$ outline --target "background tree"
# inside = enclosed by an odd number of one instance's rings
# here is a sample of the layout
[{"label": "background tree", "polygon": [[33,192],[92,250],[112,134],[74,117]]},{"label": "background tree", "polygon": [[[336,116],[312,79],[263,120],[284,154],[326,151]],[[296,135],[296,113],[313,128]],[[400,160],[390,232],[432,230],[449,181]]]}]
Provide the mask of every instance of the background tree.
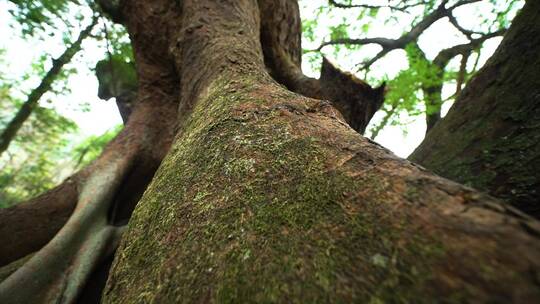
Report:
[{"label": "background tree", "polygon": [[[62,169],[66,169],[65,159],[69,157],[69,135],[77,132],[77,125],[72,121],[60,115],[53,109],[41,106],[34,109],[34,114],[18,132],[17,136],[13,138],[13,145],[2,157],[0,163],[1,171],[0,176],[0,207],[7,207],[25,199],[29,199],[49,189],[60,181],[57,177]],[[24,75],[21,79],[12,79],[7,76],[2,77],[2,96],[0,106],[1,111],[0,120],[0,126],[5,127],[13,118],[12,114],[20,109],[23,102],[18,91],[36,74],[44,75],[44,59],[32,65],[32,70]],[[60,87],[59,91],[63,91]]]},{"label": "background tree", "polygon": [[64,52],[61,56],[53,60],[52,66],[43,77],[40,83],[28,96],[26,101],[21,106],[14,117],[8,123],[0,135],[0,155],[6,150],[18,131],[19,131],[23,124],[30,116],[37,106],[40,99],[45,93],[51,89],[52,84],[56,77],[60,74],[62,69],[65,64],[69,63],[75,54],[80,51],[83,40],[87,38],[90,34],[97,21],[97,18],[93,18],[91,24],[81,32],[79,36]]}]

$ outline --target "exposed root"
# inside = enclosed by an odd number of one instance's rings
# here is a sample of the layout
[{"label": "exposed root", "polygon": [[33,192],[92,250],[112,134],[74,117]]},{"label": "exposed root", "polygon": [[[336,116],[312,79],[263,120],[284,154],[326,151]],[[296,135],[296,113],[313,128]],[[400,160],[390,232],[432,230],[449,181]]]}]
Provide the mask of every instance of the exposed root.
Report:
[{"label": "exposed root", "polygon": [[66,224],[50,242],[0,284],[0,303],[73,303],[84,286],[87,279],[95,267],[115,249],[124,227],[116,227],[108,224],[108,211],[115,195],[130,168],[134,157],[127,157],[111,161],[109,166],[96,169],[86,182],[80,193],[76,209]]}]

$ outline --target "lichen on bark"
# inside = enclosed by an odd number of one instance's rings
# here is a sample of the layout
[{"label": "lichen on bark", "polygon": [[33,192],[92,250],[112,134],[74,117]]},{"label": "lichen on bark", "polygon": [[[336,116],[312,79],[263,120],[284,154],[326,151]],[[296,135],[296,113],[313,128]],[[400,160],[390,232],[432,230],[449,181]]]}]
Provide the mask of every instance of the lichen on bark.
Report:
[{"label": "lichen on bark", "polygon": [[[403,291],[417,286],[429,276],[427,269],[409,268],[405,261],[412,258],[411,249],[397,248],[394,244],[400,229],[385,229],[388,223],[370,213],[364,214],[350,200],[362,187],[378,188],[381,195],[371,202],[366,202],[364,208],[377,208],[387,186],[365,177],[355,181],[327,160],[332,151],[317,138],[301,132],[307,121],[290,123],[289,116],[308,115],[308,110],[319,103],[275,88],[272,84],[255,86],[242,93],[236,91],[250,84],[244,83],[217,85],[195,110],[183,136],[179,138],[141,202],[137,215],[131,222],[134,233],[122,251],[127,262],[112,280],[113,284],[126,286],[122,298],[126,299],[125,293],[135,293],[134,298],[150,293],[155,301],[194,301],[201,298],[216,301],[277,301],[289,298],[294,302],[314,301],[323,297],[361,298],[365,300],[389,297],[385,289],[402,284]],[[416,238],[413,244],[416,254],[429,258],[443,253],[441,245]],[[129,273],[140,267],[151,269],[161,282],[145,281],[142,287]],[[261,99],[260,94],[267,92],[284,100],[276,103]],[[358,266],[372,272],[373,278],[362,278]],[[148,228],[149,218],[160,218],[160,225]],[[369,238],[375,234],[385,242],[374,242]],[[156,283],[166,289],[156,294]],[[180,218],[185,219],[179,226],[176,220]],[[356,248],[363,248],[361,256]],[[155,251],[156,246],[165,256]]]}]

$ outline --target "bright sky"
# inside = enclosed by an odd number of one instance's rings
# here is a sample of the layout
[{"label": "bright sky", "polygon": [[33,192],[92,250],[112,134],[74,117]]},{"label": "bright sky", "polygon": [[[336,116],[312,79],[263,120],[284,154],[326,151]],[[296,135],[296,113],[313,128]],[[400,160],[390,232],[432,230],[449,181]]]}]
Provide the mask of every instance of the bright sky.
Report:
[{"label": "bright sky", "polygon": [[[99,135],[121,122],[115,103],[111,100],[104,102],[97,97],[97,81],[93,72],[88,67],[94,67],[95,63],[106,56],[102,43],[90,39],[83,44],[84,49],[71,66],[76,68],[78,72],[69,79],[70,94],[56,98],[50,105],[56,108],[59,112],[77,122],[81,130],[82,135]],[[45,53],[53,57],[60,56],[65,46],[60,42],[61,37],[53,37],[44,41],[30,41],[21,39],[18,35],[19,31],[9,27],[10,16],[7,11],[12,3],[0,2],[0,48],[7,49],[6,61],[10,62],[9,69],[5,73],[15,78],[29,70],[32,62]],[[376,140],[401,157],[407,157],[423,139],[425,128],[423,117],[418,117],[405,128],[394,126],[386,127]],[[465,42],[460,34],[445,20],[435,23],[423,36],[419,43],[426,52],[429,58],[433,58],[440,49],[454,45],[459,42]],[[380,77],[384,75],[392,76],[407,66],[403,51],[394,51],[378,62],[372,69],[374,75]],[[410,27],[411,19],[403,15],[401,27],[389,27],[383,23],[389,16],[389,12],[381,11],[381,15],[372,25],[374,35],[397,38],[402,31]],[[354,70],[354,65],[358,63],[360,59],[376,51],[378,47],[367,47],[362,49],[363,53],[354,58],[330,58],[345,70]],[[461,9],[455,14],[460,16],[460,20],[468,20],[474,24],[474,16],[483,9],[481,5],[471,5],[469,9]],[[319,6],[322,0],[316,1],[302,1],[302,16],[309,18],[313,16],[315,8]],[[482,54],[481,62],[489,57],[501,39],[491,39]],[[341,10],[338,17],[357,22],[353,10]],[[319,23],[324,26],[335,23],[336,16],[331,16],[318,19]],[[80,102],[87,102],[89,106],[89,111],[84,112],[80,110]],[[306,63],[303,67],[307,74],[317,77]],[[381,120],[382,113],[377,113],[373,122]],[[304,45],[305,48],[313,48],[319,45]],[[446,88],[448,94],[453,88]],[[321,38],[327,35],[320,33]]]}]

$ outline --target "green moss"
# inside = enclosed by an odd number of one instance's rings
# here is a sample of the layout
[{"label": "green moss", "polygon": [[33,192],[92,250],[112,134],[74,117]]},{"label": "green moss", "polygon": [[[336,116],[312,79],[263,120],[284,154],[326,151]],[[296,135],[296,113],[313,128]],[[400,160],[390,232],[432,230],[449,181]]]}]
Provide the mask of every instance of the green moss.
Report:
[{"label": "green moss", "polygon": [[[403,215],[393,215],[391,220],[385,206],[385,195],[390,185],[367,174],[353,179],[345,171],[331,168],[329,159],[336,151],[308,135],[279,115],[280,102],[288,109],[291,95],[277,95],[276,100],[257,100],[257,86],[239,88],[230,83],[219,82],[196,108],[185,128],[184,136],[178,139],[140,203],[130,223],[130,231],[122,246],[110,287],[119,289],[108,299],[111,303],[136,301],[166,303],[205,301],[232,303],[320,303],[325,302],[420,303],[425,296],[424,283],[430,279],[429,262],[445,253],[437,243],[404,232],[409,220]],[[374,192],[370,201],[359,202],[353,195],[366,189]],[[255,110],[248,105],[257,105]]]}]

